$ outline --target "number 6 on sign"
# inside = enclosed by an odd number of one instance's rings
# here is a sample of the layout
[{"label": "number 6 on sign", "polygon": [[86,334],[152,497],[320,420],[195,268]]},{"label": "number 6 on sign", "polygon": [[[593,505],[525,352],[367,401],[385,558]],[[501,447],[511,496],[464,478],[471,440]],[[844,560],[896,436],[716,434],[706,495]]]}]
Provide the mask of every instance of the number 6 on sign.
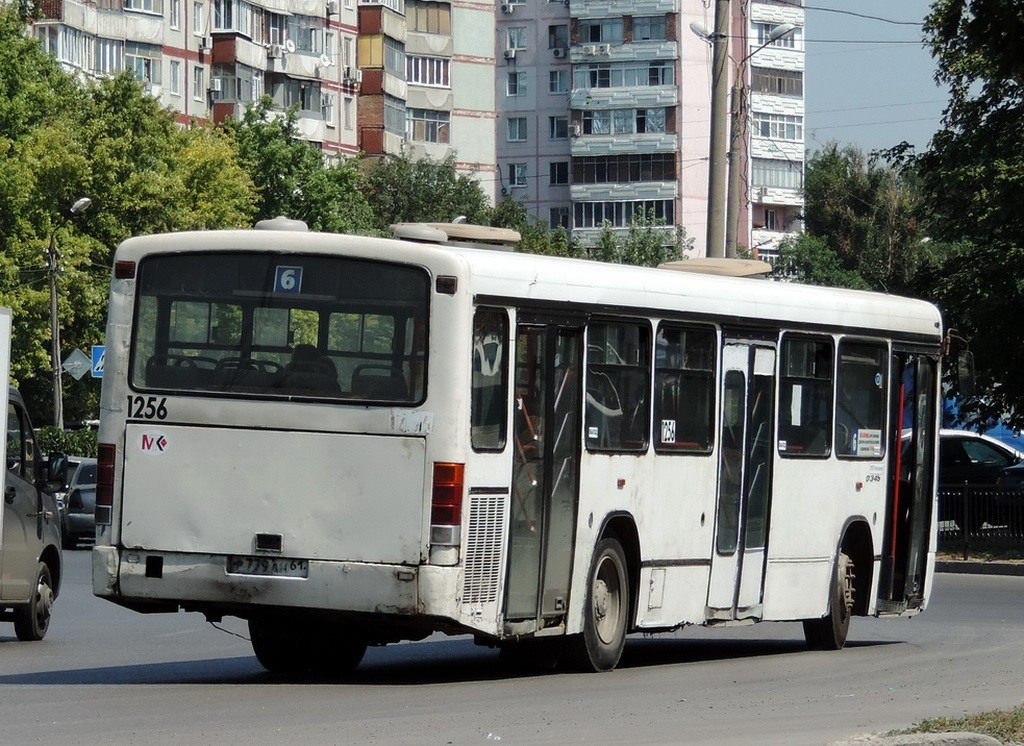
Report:
[{"label": "number 6 on sign", "polygon": [[275,268],[275,275],[273,292],[278,293],[300,293],[302,282],[302,267],[296,266],[279,266]]}]

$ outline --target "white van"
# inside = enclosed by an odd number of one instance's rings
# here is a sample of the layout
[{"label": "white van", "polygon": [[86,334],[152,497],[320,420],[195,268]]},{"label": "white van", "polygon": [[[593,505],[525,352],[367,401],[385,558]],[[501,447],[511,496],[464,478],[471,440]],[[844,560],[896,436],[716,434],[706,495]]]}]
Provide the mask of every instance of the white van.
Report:
[{"label": "white van", "polygon": [[0,471],[0,487],[3,493],[3,507],[0,511],[0,621],[13,621],[18,640],[42,640],[48,629],[54,600],[59,592],[62,575],[62,564],[59,519],[51,488],[54,482],[63,482],[66,461],[62,455],[53,456],[49,462],[44,462],[35,441],[34,432],[21,395],[8,385],[11,331],[11,310],[0,308],[0,391],[8,391],[8,406],[0,408],[0,425],[5,426],[6,436],[3,446],[6,468]]}]

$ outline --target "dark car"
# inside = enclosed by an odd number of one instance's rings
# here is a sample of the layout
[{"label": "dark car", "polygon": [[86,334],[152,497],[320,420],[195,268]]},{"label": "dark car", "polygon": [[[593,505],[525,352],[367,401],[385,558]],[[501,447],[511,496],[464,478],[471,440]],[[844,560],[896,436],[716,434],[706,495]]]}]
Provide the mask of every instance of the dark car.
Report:
[{"label": "dark car", "polygon": [[998,483],[1005,470],[1024,463],[1024,454],[993,438],[970,431],[944,430],[940,431],[939,470],[939,520],[952,521],[972,532],[980,529],[983,524],[1006,525],[1006,501],[1003,489]]},{"label": "dark car", "polygon": [[95,537],[95,511],[97,463],[95,459],[88,458],[81,460],[70,479],[68,489],[64,501],[64,510],[62,516],[62,542],[65,549],[75,548],[81,540]]}]

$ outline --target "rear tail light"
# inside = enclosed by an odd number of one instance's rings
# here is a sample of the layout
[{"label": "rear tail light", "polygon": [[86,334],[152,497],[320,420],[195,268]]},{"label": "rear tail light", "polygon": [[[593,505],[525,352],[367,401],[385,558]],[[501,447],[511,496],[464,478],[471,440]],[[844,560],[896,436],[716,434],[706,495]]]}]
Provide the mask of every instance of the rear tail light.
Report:
[{"label": "rear tail light", "polygon": [[98,447],[96,501],[96,520],[97,524],[109,525],[111,521],[111,516],[113,500],[114,470],[116,455],[116,447],[112,444],[101,443]]},{"label": "rear tail light", "polygon": [[432,499],[431,508],[431,540],[432,550],[436,548],[454,548],[457,562],[457,548],[460,542],[460,533],[464,480],[464,464],[435,462],[433,469]]}]

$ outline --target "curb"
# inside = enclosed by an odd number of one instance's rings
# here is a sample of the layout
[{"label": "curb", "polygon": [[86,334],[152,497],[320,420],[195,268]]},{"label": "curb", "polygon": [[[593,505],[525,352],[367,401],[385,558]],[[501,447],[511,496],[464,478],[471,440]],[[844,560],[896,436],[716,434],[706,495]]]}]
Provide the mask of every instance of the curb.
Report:
[{"label": "curb", "polygon": [[947,560],[945,561],[936,561],[935,570],[940,573],[991,575],[1024,576],[1024,563],[1020,564],[1015,563]]},{"label": "curb", "polygon": [[828,746],[1001,746],[998,740],[986,735],[964,732],[949,732],[943,733],[909,734],[894,736],[862,736],[840,741],[831,742]]}]

